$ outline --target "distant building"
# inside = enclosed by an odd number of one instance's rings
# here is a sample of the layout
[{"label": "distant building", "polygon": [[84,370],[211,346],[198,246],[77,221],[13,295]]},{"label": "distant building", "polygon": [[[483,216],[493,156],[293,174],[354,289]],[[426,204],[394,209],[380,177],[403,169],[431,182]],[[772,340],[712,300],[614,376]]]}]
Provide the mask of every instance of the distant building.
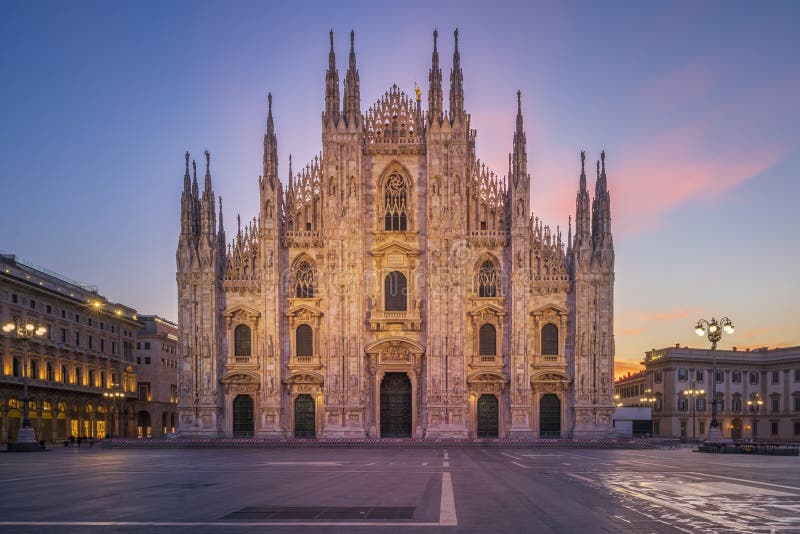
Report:
[{"label": "distant building", "polygon": [[166,433],[174,432],[177,425],[178,378],[178,366],[177,343],[178,325],[155,315],[139,315],[138,320],[145,325],[138,333],[136,348],[137,399],[136,408],[136,425],[138,437],[163,437]]},{"label": "distant building", "polygon": [[636,407],[646,405],[641,399],[644,398],[647,393],[646,374],[643,370],[633,374],[629,373],[628,375],[615,380],[614,389],[614,399],[617,407]]},{"label": "distant building", "polygon": [[[30,409],[30,419],[38,439],[50,442],[65,440],[70,436],[103,437],[107,434],[129,436],[134,435],[133,404],[135,400],[136,383],[133,352],[137,332],[141,326],[134,309],[108,300],[92,288],[9,254],[0,253],[0,325],[10,321],[29,322],[46,327],[47,333],[40,337],[35,336],[27,343]],[[0,442],[15,441],[22,419],[25,364],[24,343],[13,333],[0,332],[0,418],[2,427]]]},{"label": "distant building", "polygon": [[[734,350],[716,350],[718,418],[724,437],[734,439],[781,440],[800,440],[800,347],[738,351],[734,346]],[[645,367],[645,390],[652,390],[647,395],[653,397],[653,435],[692,438],[693,434],[700,439],[705,437],[711,421],[712,379],[712,352],[708,349],[695,349],[677,346],[647,352],[643,363]],[[695,398],[694,407],[691,402],[692,398],[683,393],[688,389],[704,390],[704,394]]]}]

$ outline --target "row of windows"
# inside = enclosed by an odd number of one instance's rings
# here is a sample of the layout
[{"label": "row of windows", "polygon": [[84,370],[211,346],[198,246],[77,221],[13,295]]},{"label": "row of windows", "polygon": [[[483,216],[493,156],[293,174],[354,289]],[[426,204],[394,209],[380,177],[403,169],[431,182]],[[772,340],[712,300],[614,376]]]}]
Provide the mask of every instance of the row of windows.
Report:
[{"label": "row of windows", "polygon": [[[56,365],[52,362],[46,362],[43,370],[40,366],[39,360],[35,359],[29,359],[28,377],[35,379],[81,385],[86,385],[94,387],[110,387],[117,382],[117,374],[111,373],[111,383],[107,382],[105,371],[101,371],[98,376],[94,369],[88,369],[85,373],[83,367],[75,366],[74,373],[70,373],[69,365],[61,365],[60,374],[56,376]],[[23,366],[20,358],[14,357],[12,361],[11,377],[23,377]]]},{"label": "row of windows", "polygon": [[[397,270],[388,274],[384,280],[384,310],[389,311],[406,311],[407,281],[406,276]],[[495,264],[488,260],[482,263],[475,277],[475,290],[480,298],[498,297],[499,278]],[[315,293],[315,270],[308,261],[300,261],[294,273],[294,294],[296,298],[313,298]]]},{"label": "row of windows", "polygon": [[[733,395],[730,401],[730,411],[734,413],[741,413],[745,407],[749,413],[761,413],[765,408],[757,402],[761,399],[754,395],[750,397],[749,401],[745,402],[740,395]],[[780,395],[771,395],[768,406],[771,413],[779,413],[782,411]],[[682,395],[677,398],[677,409],[684,412],[690,408],[689,400],[686,396]],[[792,412],[800,412],[800,392],[792,394],[792,402],[791,406]],[[703,398],[697,398],[695,408],[698,411],[704,411],[710,402]],[[725,399],[724,394],[718,394],[717,399],[717,408],[719,412],[725,411]],[[663,411],[663,404],[661,396],[657,393],[654,407],[654,411],[658,412]]]},{"label": "row of windows", "polygon": [[[760,372],[756,371],[746,372],[735,370],[730,372],[731,383],[742,383],[744,377],[746,376],[750,384],[755,385],[760,384]],[[681,382],[688,382],[690,375],[689,370],[684,368],[677,369],[677,379]],[[780,376],[781,372],[777,369],[770,372],[771,384],[780,384]],[[704,370],[699,369],[694,371],[694,376],[693,380],[697,382],[704,382],[705,374]],[[654,380],[657,384],[663,382],[663,371],[654,371]],[[716,382],[723,382],[725,372],[721,370],[716,370]],[[793,376],[794,382],[800,382],[800,368],[793,369]]]},{"label": "row of windows", "polygon": [[[234,356],[241,357],[249,357],[251,353],[251,328],[243,323],[234,328]],[[494,325],[487,323],[481,326],[479,330],[479,355],[496,355],[497,351],[496,334],[496,329]],[[309,325],[304,324],[297,327],[296,332],[296,356],[313,356],[313,331]],[[558,328],[551,322],[542,327],[541,344],[542,355],[558,355]],[[144,363],[149,363],[147,356]]]},{"label": "row of windows", "polygon": [[[151,350],[151,342],[147,341],[143,342],[137,340],[136,347],[137,350]],[[162,342],[161,347],[161,351],[167,353],[176,354],[176,347]]]},{"label": "row of windows", "polygon": [[[44,310],[48,315],[54,315],[54,309],[52,305],[39,302],[32,298],[28,300],[29,308],[33,310]],[[72,320],[80,325],[83,318],[78,312],[68,314],[68,309],[62,308],[60,312],[61,319],[68,320]],[[126,329],[121,329],[121,333],[124,337],[133,338],[133,332]],[[11,293],[11,302],[14,304],[20,304],[20,299],[18,295]],[[90,327],[94,326],[93,318],[86,316],[85,323]],[[110,330],[112,334],[117,333],[117,326],[111,323]],[[105,323],[99,320],[99,326],[100,330],[105,330]]]}]

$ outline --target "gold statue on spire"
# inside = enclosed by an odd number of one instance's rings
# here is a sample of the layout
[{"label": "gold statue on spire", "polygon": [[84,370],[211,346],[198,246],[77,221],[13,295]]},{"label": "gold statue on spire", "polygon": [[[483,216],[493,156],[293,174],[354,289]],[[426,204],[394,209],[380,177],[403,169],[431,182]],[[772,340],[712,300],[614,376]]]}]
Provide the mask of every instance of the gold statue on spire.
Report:
[{"label": "gold statue on spire", "polygon": [[418,102],[421,101],[422,92],[420,86],[415,84],[416,88],[415,86],[416,99]]}]

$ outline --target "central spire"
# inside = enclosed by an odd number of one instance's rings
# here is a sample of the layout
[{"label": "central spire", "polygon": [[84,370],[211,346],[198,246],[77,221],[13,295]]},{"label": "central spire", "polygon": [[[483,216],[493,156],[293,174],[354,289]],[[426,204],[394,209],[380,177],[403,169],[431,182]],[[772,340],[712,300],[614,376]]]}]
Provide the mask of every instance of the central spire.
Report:
[{"label": "central spire", "polygon": [[464,109],[463,75],[460,63],[460,56],[458,48],[458,28],[454,32],[455,47],[453,57],[453,65],[450,77],[450,119],[452,123],[459,119],[463,119]]},{"label": "central spire", "polygon": [[268,106],[267,129],[264,137],[263,158],[263,178],[269,181],[273,189],[277,180],[278,159],[277,152],[277,140],[274,128],[274,124],[272,112],[272,96],[270,92],[268,95]]},{"label": "central spire", "polygon": [[324,121],[326,122],[330,121],[337,122],[339,117],[340,98],[339,93],[339,76],[336,68],[334,46],[333,38],[334,36],[332,28],[330,34],[329,66],[326,72],[326,89]]},{"label": "central spire", "polygon": [[442,119],[442,75],[439,63],[439,56],[437,46],[438,30],[433,31],[434,43],[431,67],[429,71],[429,93],[428,97],[429,103],[428,108],[428,122],[440,124]]},{"label": "central spire", "polygon": [[348,127],[357,127],[360,123],[360,89],[359,74],[356,65],[356,59],[354,47],[354,31],[351,30],[350,39],[351,37],[349,60],[349,65],[345,80],[344,89],[344,118]]}]

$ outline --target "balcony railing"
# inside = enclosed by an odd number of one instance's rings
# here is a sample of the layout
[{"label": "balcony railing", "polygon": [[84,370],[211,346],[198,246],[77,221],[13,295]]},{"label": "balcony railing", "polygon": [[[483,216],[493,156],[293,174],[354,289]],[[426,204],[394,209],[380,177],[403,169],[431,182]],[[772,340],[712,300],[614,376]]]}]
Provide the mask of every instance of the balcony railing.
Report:
[{"label": "balcony railing", "polygon": [[375,310],[370,313],[370,324],[373,330],[384,330],[388,324],[400,324],[406,330],[421,330],[421,315],[418,310],[412,311],[391,311]]}]

